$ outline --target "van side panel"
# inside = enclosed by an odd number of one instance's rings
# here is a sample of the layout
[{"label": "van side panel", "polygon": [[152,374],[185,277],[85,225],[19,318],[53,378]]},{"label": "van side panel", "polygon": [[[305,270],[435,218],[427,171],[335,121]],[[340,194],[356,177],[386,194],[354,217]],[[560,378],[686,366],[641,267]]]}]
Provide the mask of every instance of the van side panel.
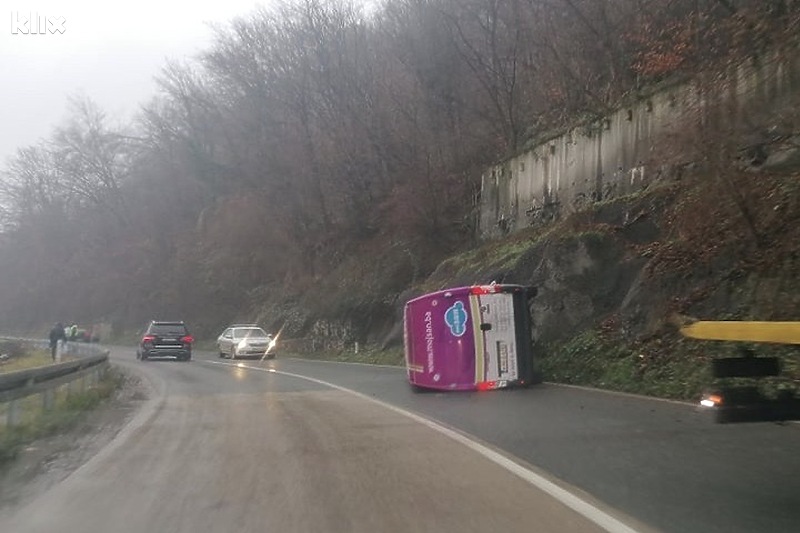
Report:
[{"label": "van side panel", "polygon": [[457,289],[450,291],[441,291],[418,298],[407,303],[404,318],[405,324],[406,362],[409,381],[413,384],[424,387],[448,390],[474,389],[475,380],[475,336],[472,324],[469,293],[469,289]]},{"label": "van side panel", "polygon": [[422,296],[407,302],[404,312],[404,338],[406,363],[409,383],[422,387],[443,390],[481,390],[531,384],[535,374],[532,347],[529,300],[536,292],[519,285],[493,285],[444,290]]}]

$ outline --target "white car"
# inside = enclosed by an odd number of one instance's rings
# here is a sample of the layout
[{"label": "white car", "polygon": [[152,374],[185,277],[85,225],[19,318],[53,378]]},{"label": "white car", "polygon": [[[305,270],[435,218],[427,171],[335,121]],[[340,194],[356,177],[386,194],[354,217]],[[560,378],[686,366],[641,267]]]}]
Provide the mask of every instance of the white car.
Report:
[{"label": "white car", "polygon": [[217,339],[218,348],[220,357],[228,357],[232,359],[239,357],[265,357],[271,359],[275,357],[276,340],[261,328],[254,324],[236,324],[227,328]]}]

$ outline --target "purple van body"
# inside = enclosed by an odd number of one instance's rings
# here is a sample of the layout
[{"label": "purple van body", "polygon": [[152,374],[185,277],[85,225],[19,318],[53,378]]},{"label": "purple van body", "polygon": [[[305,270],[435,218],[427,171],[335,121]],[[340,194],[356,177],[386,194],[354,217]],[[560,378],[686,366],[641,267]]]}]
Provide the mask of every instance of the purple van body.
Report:
[{"label": "purple van body", "polygon": [[[442,390],[469,390],[503,388],[518,383],[519,376],[513,295],[498,284],[450,289],[427,294],[409,301],[404,310],[405,356],[409,383],[418,387]],[[482,326],[492,325],[485,331]]]}]

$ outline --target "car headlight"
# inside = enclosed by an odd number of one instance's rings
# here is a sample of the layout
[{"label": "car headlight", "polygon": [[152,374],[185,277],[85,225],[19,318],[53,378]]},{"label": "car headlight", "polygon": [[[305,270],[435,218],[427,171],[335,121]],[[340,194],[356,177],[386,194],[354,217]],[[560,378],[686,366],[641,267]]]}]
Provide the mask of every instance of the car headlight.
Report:
[{"label": "car headlight", "polygon": [[714,394],[705,394],[701,400],[700,405],[704,407],[710,408],[719,407],[724,404],[722,394],[712,393]]}]

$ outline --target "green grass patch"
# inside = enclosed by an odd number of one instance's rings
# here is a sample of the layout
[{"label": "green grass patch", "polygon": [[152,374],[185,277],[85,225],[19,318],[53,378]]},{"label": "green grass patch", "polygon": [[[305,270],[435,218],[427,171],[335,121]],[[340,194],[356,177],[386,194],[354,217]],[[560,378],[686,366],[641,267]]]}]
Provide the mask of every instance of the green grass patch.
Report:
[{"label": "green grass patch", "polygon": [[[53,364],[50,354],[48,350],[30,349],[23,355],[12,358],[5,362],[0,363],[0,374],[33,368],[45,366]],[[62,361],[70,360],[69,356],[63,356]]]},{"label": "green grass patch", "polygon": [[547,356],[541,359],[541,367],[545,380],[560,383],[575,384],[632,393],[675,399],[690,400],[697,399],[710,382],[708,354],[693,351],[661,349],[652,346],[627,344],[618,339],[606,339],[596,331],[590,330],[579,335],[567,342],[550,348]]},{"label": "green grass patch", "polygon": [[543,232],[538,227],[522,230],[504,238],[487,242],[481,246],[451,257],[441,262],[429,279],[418,285],[418,289],[423,292],[433,292],[445,286],[453,280],[465,276],[474,277],[488,270],[500,270],[513,268],[521,256],[540,242]]},{"label": "green grass patch", "polygon": [[[539,363],[545,380],[559,383],[574,384],[665,398],[694,401],[699,399],[703,392],[715,388],[725,382],[713,379],[710,372],[712,358],[739,356],[741,347],[749,347],[756,356],[776,356],[781,360],[783,372],[780,377],[758,380],[758,385],[766,395],[775,395],[779,389],[800,389],[800,360],[797,348],[792,346],[760,345],[726,342],[712,342],[683,338],[676,333],[663,334],[644,341],[627,342],[616,336],[607,336],[596,330],[589,330],[564,343],[550,347]],[[738,380],[752,385],[754,380]]]},{"label": "green grass patch", "polygon": [[81,392],[70,392],[68,385],[63,385],[55,390],[53,408],[47,412],[43,408],[43,399],[40,393],[18,400],[19,410],[19,425],[7,426],[9,403],[0,404],[0,468],[14,459],[23,448],[37,439],[49,436],[67,430],[72,427],[98,405],[110,397],[121,386],[123,379],[122,374],[109,370],[96,384]]}]

